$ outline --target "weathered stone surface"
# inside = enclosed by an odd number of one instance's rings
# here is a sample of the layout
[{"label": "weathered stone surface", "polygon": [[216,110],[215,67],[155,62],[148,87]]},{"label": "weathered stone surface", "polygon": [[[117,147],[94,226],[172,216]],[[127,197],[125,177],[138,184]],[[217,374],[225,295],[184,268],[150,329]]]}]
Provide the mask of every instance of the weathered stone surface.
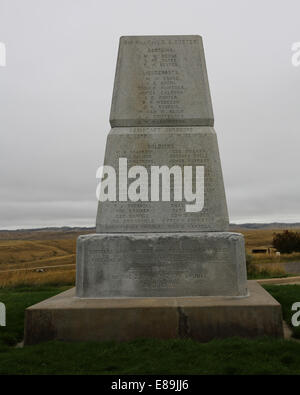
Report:
[{"label": "weathered stone surface", "polygon": [[77,243],[77,268],[76,291],[77,296],[84,298],[119,297],[155,297],[178,296],[205,296],[209,295],[228,296],[247,296],[245,261],[244,240],[242,234],[227,232],[195,232],[193,233],[159,233],[95,234],[79,236]]},{"label": "weathered stone surface", "polygon": [[166,125],[171,126],[190,125],[213,126],[214,121],[203,47],[201,36],[193,36],[125,36],[120,39],[119,51],[115,79],[110,119],[112,127],[123,126],[145,126]]},{"label": "weathered stone surface", "polygon": [[[96,232],[174,232],[197,231],[227,231],[229,223],[222,172],[216,134],[213,128],[209,127],[157,127],[149,128],[143,127],[141,128],[113,128],[108,135],[105,158],[105,165],[113,166],[118,174],[118,168],[119,158],[124,157],[128,159],[128,169],[134,165],[144,166],[150,175],[152,165],[159,166],[180,166],[183,171],[183,166],[204,166],[204,208],[198,212],[186,212],[187,201],[183,197],[183,201],[142,201],[132,202],[133,201],[99,202],[96,228]],[[151,199],[149,186],[149,200]]]},{"label": "weathered stone surface", "polygon": [[246,298],[216,297],[195,297],[137,298],[118,298],[86,299],[76,298],[74,288],[28,308],[25,313],[25,344],[27,345],[49,340],[80,341],[127,341],[139,338],[158,338],[162,339],[177,338],[190,338],[200,341],[208,341],[215,338],[224,338],[234,336],[249,337],[266,336],[283,337],[281,305],[259,285],[254,281],[248,281],[250,296]]}]

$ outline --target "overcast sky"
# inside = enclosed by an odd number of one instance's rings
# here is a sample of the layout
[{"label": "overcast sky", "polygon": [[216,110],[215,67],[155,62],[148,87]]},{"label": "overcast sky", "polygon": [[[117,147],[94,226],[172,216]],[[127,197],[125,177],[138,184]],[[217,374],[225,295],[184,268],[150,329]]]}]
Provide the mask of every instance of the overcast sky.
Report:
[{"label": "overcast sky", "polygon": [[203,38],[226,191],[231,222],[300,222],[300,67],[292,66],[292,44],[300,41],[300,0],[254,0],[248,1],[184,0],[0,0],[0,42],[6,43],[7,67],[0,67],[0,229],[64,225],[94,225],[97,207],[95,169],[102,164],[106,138],[110,129],[109,116],[119,37],[123,35],[139,35],[200,34]]}]

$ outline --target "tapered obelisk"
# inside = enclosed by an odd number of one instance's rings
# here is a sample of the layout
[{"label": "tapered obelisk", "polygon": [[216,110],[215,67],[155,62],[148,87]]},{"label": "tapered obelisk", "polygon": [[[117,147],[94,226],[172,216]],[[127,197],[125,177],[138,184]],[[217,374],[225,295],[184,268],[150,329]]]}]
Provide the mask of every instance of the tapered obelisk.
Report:
[{"label": "tapered obelisk", "polygon": [[[81,297],[150,296],[191,296],[212,295],[241,296],[247,294],[244,243],[242,235],[228,232],[228,216],[217,139],[213,126],[214,120],[201,36],[137,36],[139,37],[121,37],[116,71],[110,119],[112,129],[108,135],[104,165],[114,167],[118,179],[125,174],[118,174],[120,159],[125,160],[128,169],[134,166],[143,166],[150,173],[153,166],[172,168],[179,165],[183,175],[185,167],[203,166],[204,172],[204,204],[199,211],[187,212],[187,202],[184,198],[180,201],[153,201],[149,198],[133,201],[123,194],[121,200],[100,202],[98,208],[96,234],[78,238],[77,273],[77,295]],[[174,185],[169,172],[171,195],[174,195]],[[120,192],[117,184],[117,197]]]}]

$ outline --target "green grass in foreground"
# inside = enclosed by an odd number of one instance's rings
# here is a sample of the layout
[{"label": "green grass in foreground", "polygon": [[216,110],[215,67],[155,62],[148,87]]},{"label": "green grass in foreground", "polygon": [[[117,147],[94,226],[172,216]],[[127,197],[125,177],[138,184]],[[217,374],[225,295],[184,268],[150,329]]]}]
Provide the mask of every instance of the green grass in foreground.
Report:
[{"label": "green grass in foreground", "polygon": [[69,288],[70,287],[33,286],[35,287],[26,287],[4,288],[0,288],[0,301],[6,305],[6,315],[7,327],[0,327],[0,348],[2,344],[10,345],[14,345],[23,339],[24,331],[24,312],[26,308],[32,305],[50,297]]},{"label": "green grass in foreground", "polygon": [[156,340],[150,339],[119,343],[113,342],[92,342],[66,343],[54,341],[26,347],[22,349],[9,349],[0,351],[0,374],[7,374],[300,374],[300,344],[293,341],[268,339],[252,340],[232,338],[224,340],[215,340],[208,343],[201,343],[190,340]]},{"label": "green grass in foreground", "polygon": [[[300,374],[300,342],[267,338],[263,338],[254,340],[233,338],[222,340],[217,339],[207,343],[200,343],[190,340],[167,340],[141,339],[129,342],[88,342],[68,343],[53,341],[17,349],[11,346],[21,340],[23,335],[24,309],[28,306],[34,304],[66,289],[67,287],[36,287],[26,288],[0,289],[0,300],[6,304],[7,310],[7,327],[0,327],[0,374]],[[265,286],[283,306],[284,317],[289,320],[291,304],[300,300],[300,285],[295,285]]]},{"label": "green grass in foreground", "polygon": [[296,312],[291,310],[291,306],[296,302],[300,302],[300,285],[294,285],[291,284],[287,285],[264,285],[264,288],[280,303],[282,307],[283,319],[289,324],[291,328],[293,333],[293,337],[300,339],[300,326],[294,328],[291,324],[291,317]]}]

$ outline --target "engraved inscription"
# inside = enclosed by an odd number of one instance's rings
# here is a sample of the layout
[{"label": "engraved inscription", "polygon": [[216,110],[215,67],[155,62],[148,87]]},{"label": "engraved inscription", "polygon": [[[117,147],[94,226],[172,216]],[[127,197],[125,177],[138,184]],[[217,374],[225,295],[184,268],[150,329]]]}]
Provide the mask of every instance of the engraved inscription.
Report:
[{"label": "engraved inscription", "polygon": [[[148,201],[106,202],[100,203],[101,214],[100,221],[108,226],[105,230],[116,229],[120,226],[123,231],[150,229],[154,231],[160,231],[161,229],[180,230],[186,229],[194,231],[201,229],[222,230],[226,229],[228,219],[226,205],[219,202],[225,202],[225,197],[220,163],[218,159],[217,147],[214,143],[213,136],[208,129],[207,134],[196,133],[195,128],[156,128],[129,128],[126,136],[122,130],[110,137],[110,150],[106,154],[106,164],[113,166],[118,178],[118,170],[119,158],[127,158],[127,168],[134,166],[144,166],[151,175],[151,166],[180,166],[183,175],[185,166],[193,167],[204,166],[204,206],[201,212],[193,213],[186,212],[187,201],[182,193],[182,201],[174,201],[174,178],[170,177],[170,201],[151,202],[151,177],[148,178]],[[193,190],[195,190],[195,175],[193,177]],[[109,204],[110,210],[104,210]],[[117,186],[117,196],[119,191]],[[220,221],[219,225],[216,221]]]},{"label": "engraved inscription", "polygon": [[141,37],[137,38],[125,37],[121,40],[112,106],[111,118],[113,126],[126,126],[170,124],[177,125],[191,124],[204,125],[213,125],[212,109],[206,72],[204,56],[201,38],[197,36],[189,36],[185,38],[157,37],[149,38]]},{"label": "engraved inscription", "polygon": [[[209,248],[193,244],[189,248],[188,244],[182,249],[167,250],[164,245],[156,245],[154,249],[149,244],[130,252],[131,256],[130,263],[127,263],[124,271],[124,255],[128,253],[128,245],[114,244],[114,249],[110,251],[107,249],[88,250],[88,262],[94,269],[105,273],[105,281],[109,282],[111,289],[118,289],[121,283],[129,282],[133,288],[142,286],[145,289],[175,288],[182,285],[187,286],[214,280],[215,274],[209,268],[230,263],[230,256],[228,248]],[[102,267],[109,261],[109,271]],[[202,257],[200,263],[198,256]]]}]

